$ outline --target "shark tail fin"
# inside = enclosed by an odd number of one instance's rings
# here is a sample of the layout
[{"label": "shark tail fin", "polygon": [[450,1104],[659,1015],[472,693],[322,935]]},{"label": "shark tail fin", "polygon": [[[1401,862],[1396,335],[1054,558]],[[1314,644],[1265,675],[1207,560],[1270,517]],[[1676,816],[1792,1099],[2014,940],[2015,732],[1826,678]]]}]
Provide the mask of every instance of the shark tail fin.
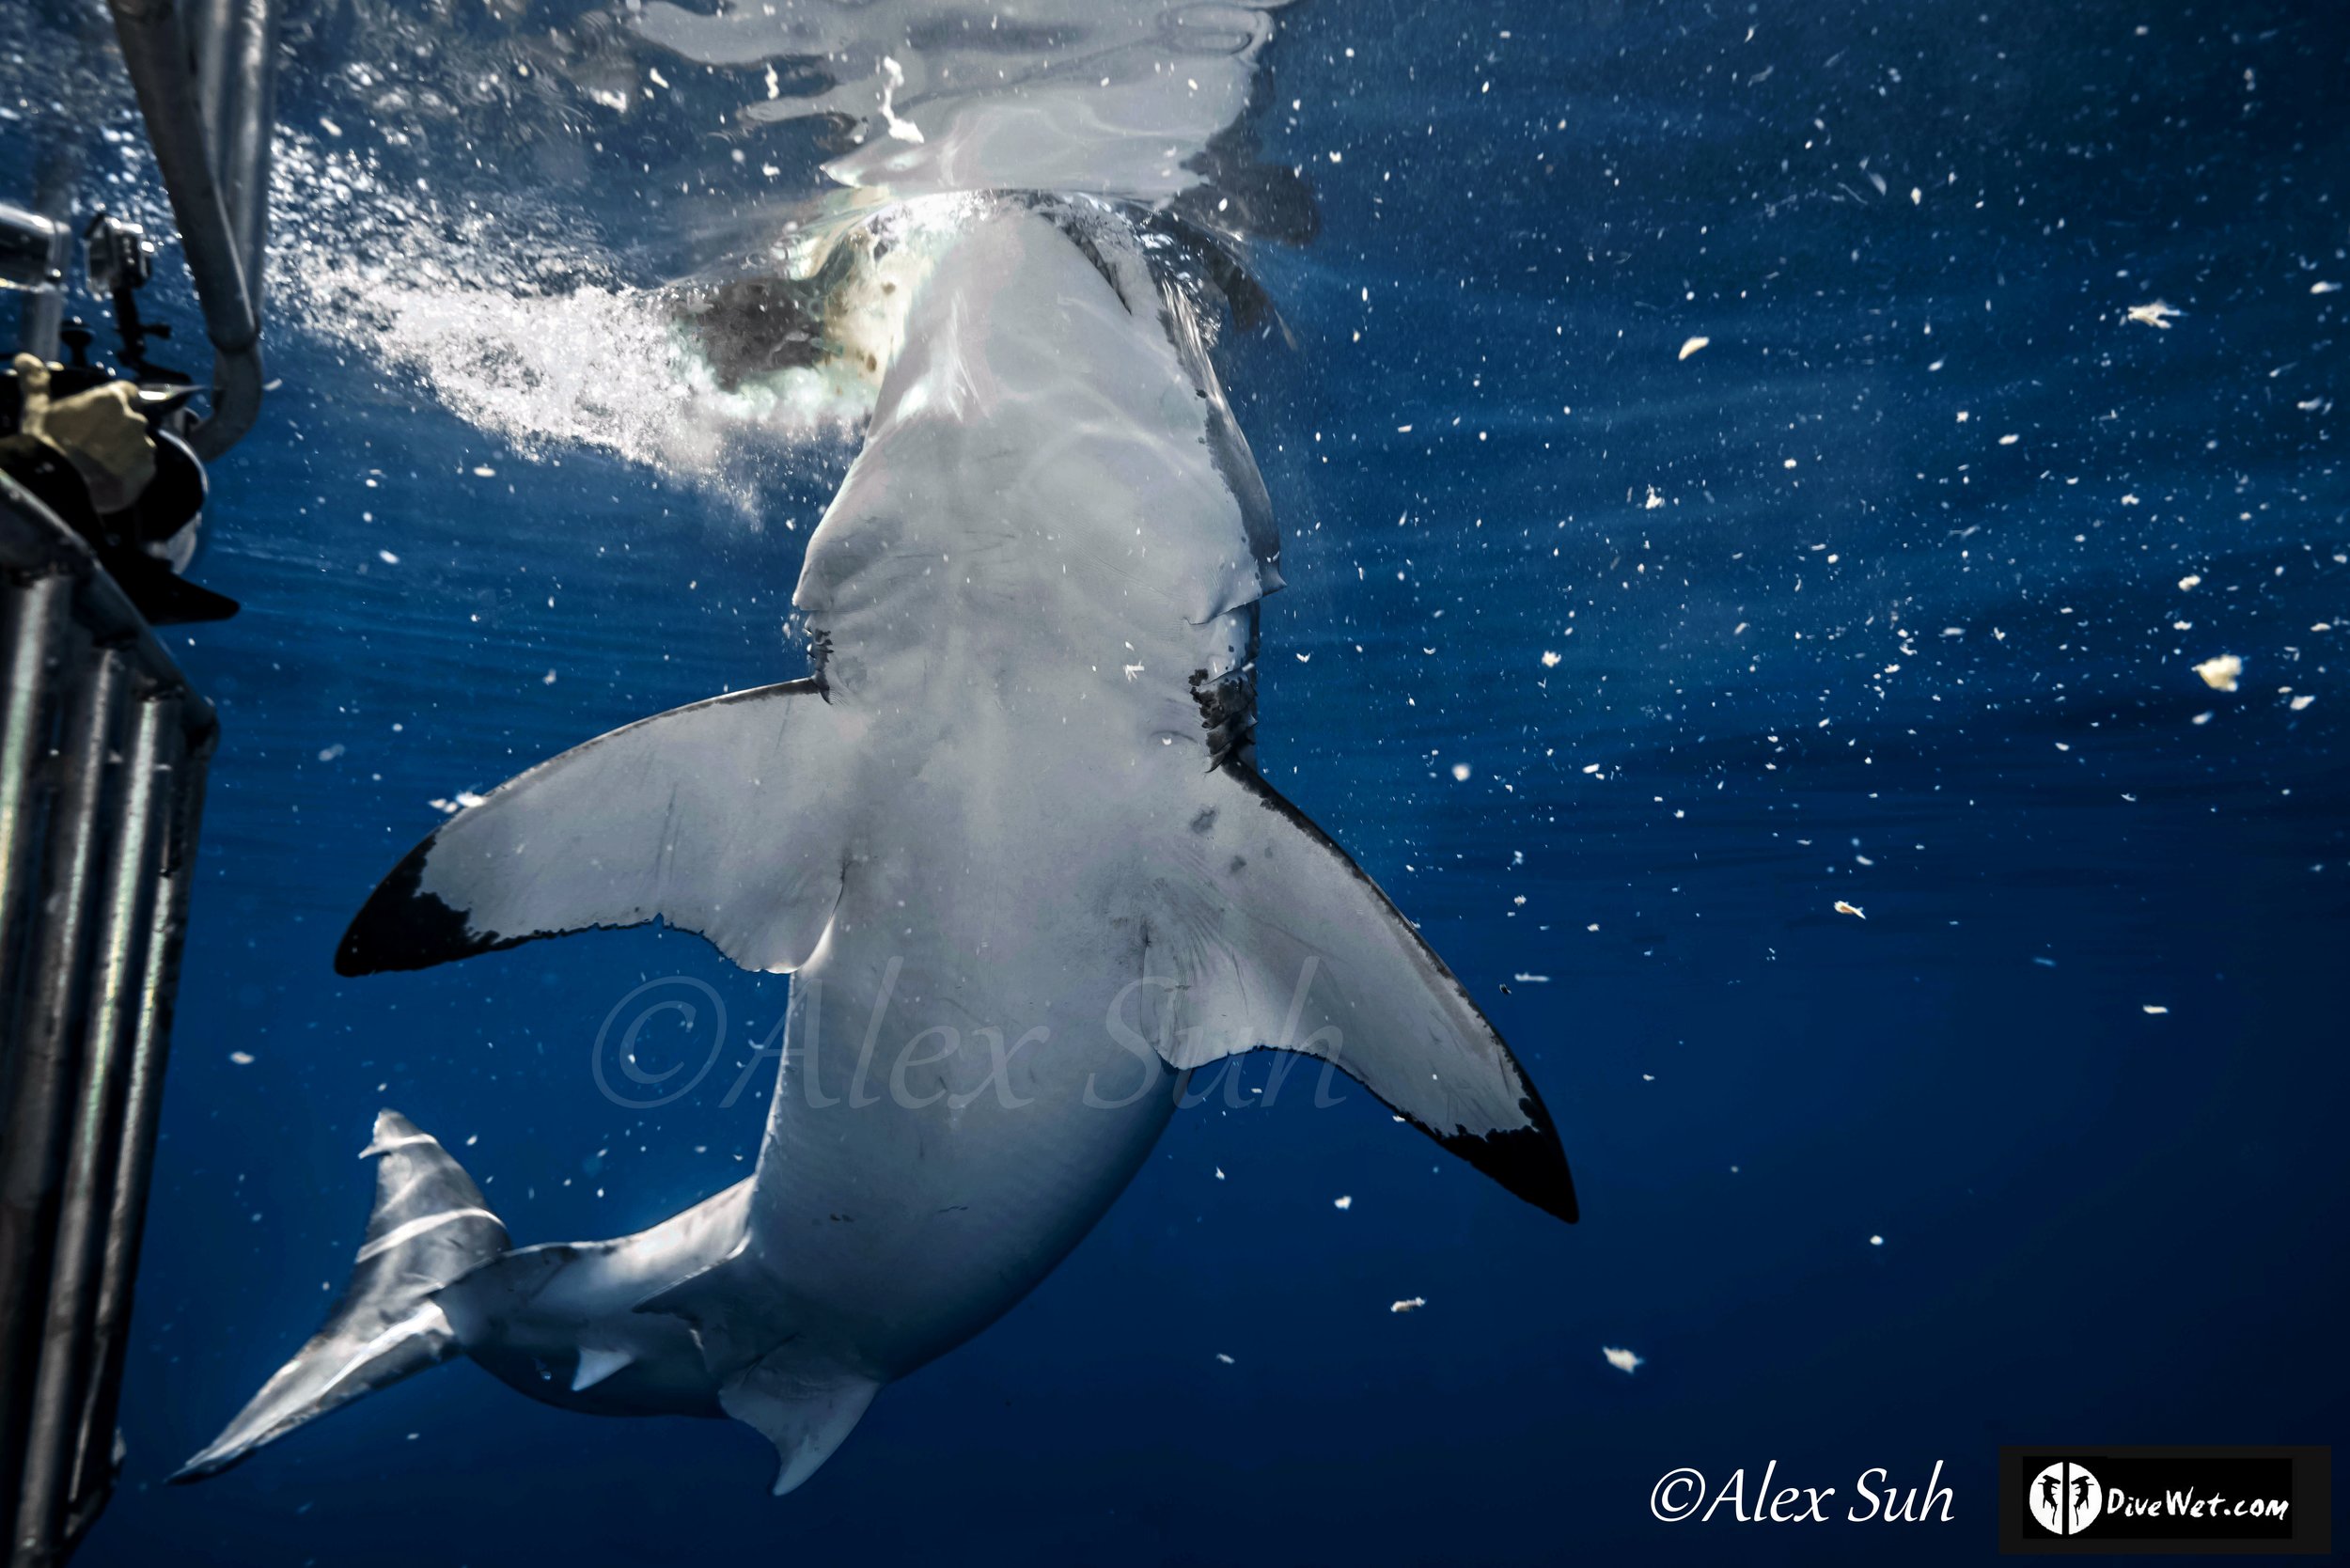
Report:
[{"label": "shark tail fin", "polygon": [[459,1339],[433,1295],[448,1283],[508,1250],[508,1234],[473,1181],[435,1139],[394,1110],[381,1111],[364,1156],[378,1159],[375,1203],[349,1282],[322,1326],[260,1389],[221,1434],[170,1478],[176,1482],[200,1480],[230,1468],[253,1451],[321,1415],[455,1356]]}]

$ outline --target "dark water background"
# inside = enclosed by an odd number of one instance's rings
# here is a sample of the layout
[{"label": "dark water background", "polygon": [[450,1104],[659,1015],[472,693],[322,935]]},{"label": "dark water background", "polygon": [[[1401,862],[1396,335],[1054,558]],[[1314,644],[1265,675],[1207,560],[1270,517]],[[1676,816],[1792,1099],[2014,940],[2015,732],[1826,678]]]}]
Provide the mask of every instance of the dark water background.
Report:
[{"label": "dark water background", "polygon": [[[1399,1129],[1368,1096],[1190,1108],[1101,1228],[1044,1287],[976,1342],[888,1391],[813,1483],[776,1502],[767,1446],[732,1422],[595,1420],[532,1405],[462,1363],[364,1401],[201,1488],[161,1486],[317,1324],[365,1220],[368,1119],[397,1105],[461,1155],[521,1243],[623,1233],[747,1173],[772,1065],[721,1104],[786,996],[685,936],[603,933],[421,974],[338,980],[329,960],[344,919],[446,798],[646,713],[803,670],[781,627],[800,546],[851,453],[800,460],[752,532],[736,509],[587,451],[532,463],[296,329],[279,334],[264,426],[216,471],[207,582],[246,603],[241,619],[170,641],[224,715],[126,1400],[126,1480],[84,1563],[1963,1561],[1990,1557],[1998,1444],[2333,1442],[2344,1430],[2343,1100],[2350,510],[2342,436],[2350,269],[2350,27],[2332,8],[2278,5],[1316,4],[1285,15],[1258,134],[1320,193],[1321,238],[1256,260],[1297,342],[1238,340],[1224,367],[1286,526],[1291,588],[1266,606],[1265,773],[1356,855],[1469,984],[1540,1081],[1574,1159],[1586,1218],[1568,1231]],[[1682,1465],[1721,1481],[1777,1459],[1782,1484],[1920,1486],[1940,1462],[1950,1525],[1656,1523],[1649,1488]],[[597,1029],[639,981],[676,974],[717,988],[729,1031],[647,1037],[649,1057],[721,1065],[685,1100],[639,1113],[598,1091]],[[2246,661],[2238,692],[2211,691],[2190,666],[2221,652]],[[2157,299],[2184,313],[2166,330],[2123,318]]]}]

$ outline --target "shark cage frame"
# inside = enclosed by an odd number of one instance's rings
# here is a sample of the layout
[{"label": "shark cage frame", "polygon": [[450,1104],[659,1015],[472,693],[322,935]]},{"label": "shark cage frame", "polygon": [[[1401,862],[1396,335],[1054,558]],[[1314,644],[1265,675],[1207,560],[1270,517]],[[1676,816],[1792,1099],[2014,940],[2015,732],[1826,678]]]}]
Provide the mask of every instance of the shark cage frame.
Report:
[{"label": "shark cage frame", "polygon": [[[218,731],[213,713],[79,533],[28,488],[0,474],[0,1507],[8,1568],[47,1568],[69,1558],[111,1497],[123,1454],[116,1424],[208,761]],[[224,453],[256,422],[263,387],[258,338],[279,0],[107,0],[112,38],[95,6],[72,13],[86,52],[118,45],[171,207],[214,355],[209,417],[176,415],[173,428],[200,460]],[[16,256],[49,251],[46,271],[22,294],[21,350],[50,361],[60,343],[82,143],[96,127],[75,126],[47,147],[33,211],[10,210]]]}]

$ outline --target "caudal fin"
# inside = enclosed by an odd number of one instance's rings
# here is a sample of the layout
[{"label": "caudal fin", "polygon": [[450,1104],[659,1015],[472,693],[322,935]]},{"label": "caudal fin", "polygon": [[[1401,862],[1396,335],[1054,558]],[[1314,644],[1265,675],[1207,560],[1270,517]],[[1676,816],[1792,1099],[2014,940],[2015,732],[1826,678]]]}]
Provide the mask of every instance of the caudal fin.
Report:
[{"label": "caudal fin", "polygon": [[222,1434],[170,1478],[176,1482],[200,1480],[231,1467],[257,1449],[328,1411],[453,1356],[459,1349],[456,1334],[432,1296],[442,1287],[508,1249],[508,1233],[470,1178],[433,1137],[396,1112],[385,1108],[376,1120],[372,1140],[361,1156],[379,1158],[375,1204],[349,1283],[322,1327],[262,1388]]}]

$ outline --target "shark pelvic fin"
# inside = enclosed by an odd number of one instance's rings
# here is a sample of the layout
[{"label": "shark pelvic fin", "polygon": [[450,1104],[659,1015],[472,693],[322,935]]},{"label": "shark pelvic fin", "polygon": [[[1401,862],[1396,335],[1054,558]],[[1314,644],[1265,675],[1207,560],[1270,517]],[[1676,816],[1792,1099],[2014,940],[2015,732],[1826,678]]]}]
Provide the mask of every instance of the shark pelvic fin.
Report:
[{"label": "shark pelvic fin", "polygon": [[1174,1068],[1190,1069],[1259,1046],[1297,1051],[1331,1062],[1446,1148],[1522,1199],[1570,1223],[1577,1217],[1577,1201],[1559,1135],[1530,1079],[1466,991],[1379,888],[1331,839],[1246,765],[1235,762],[1205,776],[1205,804],[1168,845],[1165,940],[1179,972],[1166,979],[1181,1000],[1183,1027],[1159,1032],[1159,1052]]},{"label": "shark pelvic fin", "polygon": [[623,1349],[607,1349],[583,1344],[579,1351],[576,1368],[571,1386],[572,1392],[581,1391],[594,1387],[634,1362],[636,1358],[633,1352]]},{"label": "shark pelvic fin", "polygon": [[410,853],[374,891],[346,932],[335,961],[343,975],[416,968],[588,928],[634,926],[656,918],[705,936],[744,968],[787,973],[807,960],[828,924],[841,886],[844,806],[854,796],[841,779],[854,720],[824,700],[815,682],[801,680],[712,698],[623,727],[525,772],[454,817]]},{"label": "shark pelvic fin", "polygon": [[457,1355],[458,1339],[433,1295],[442,1286],[506,1250],[508,1234],[471,1179],[436,1140],[394,1110],[382,1111],[364,1156],[379,1159],[375,1204],[347,1287],[321,1329],[261,1388],[222,1434],[170,1478],[186,1482],[217,1474],[286,1433],[373,1389],[385,1387]]},{"label": "shark pelvic fin", "polygon": [[877,1381],[843,1372],[813,1372],[801,1368],[788,1371],[773,1360],[758,1363],[728,1381],[720,1390],[719,1403],[728,1415],[762,1433],[775,1446],[782,1462],[772,1490],[778,1497],[794,1490],[819,1469],[859,1421],[880,1387]]},{"label": "shark pelvic fin", "polygon": [[633,1309],[636,1313],[674,1317],[692,1328],[707,1367],[713,1375],[724,1380],[749,1367],[793,1331],[792,1324],[776,1314],[778,1298],[774,1283],[745,1243],[740,1243],[726,1256],[642,1300]]}]

